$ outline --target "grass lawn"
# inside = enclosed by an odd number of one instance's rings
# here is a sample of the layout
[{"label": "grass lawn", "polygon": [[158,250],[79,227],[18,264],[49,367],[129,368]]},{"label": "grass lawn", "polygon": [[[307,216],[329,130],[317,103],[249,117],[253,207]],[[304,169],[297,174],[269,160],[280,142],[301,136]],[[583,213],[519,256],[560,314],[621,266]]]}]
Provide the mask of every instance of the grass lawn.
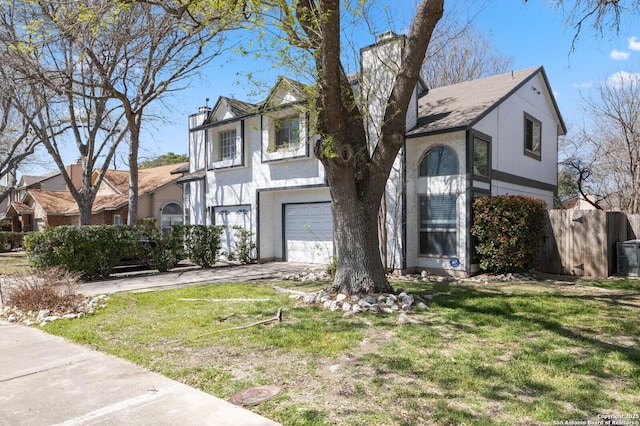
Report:
[{"label": "grass lawn", "polygon": [[4,252],[0,254],[0,276],[5,275],[16,273],[21,273],[31,269],[25,252]]},{"label": "grass lawn", "polygon": [[[556,421],[598,421],[598,415],[640,415],[640,281],[584,281],[574,285],[551,283],[394,283],[413,292],[437,295],[426,312],[410,315],[418,324],[396,325],[396,315],[359,314],[351,317],[295,303],[286,294],[274,292],[271,283],[214,285],[148,293],[112,295],[106,308],[90,317],[46,325],[46,331],[130,360],[152,370],[225,399],[242,389],[261,384],[272,384],[282,387],[281,395],[250,409],[286,425],[549,425]],[[279,308],[283,308],[283,322],[239,328],[274,316]],[[219,302],[224,298],[250,298],[254,301]],[[309,291],[315,288],[299,285],[295,288]],[[275,285],[295,286],[290,282]]]}]

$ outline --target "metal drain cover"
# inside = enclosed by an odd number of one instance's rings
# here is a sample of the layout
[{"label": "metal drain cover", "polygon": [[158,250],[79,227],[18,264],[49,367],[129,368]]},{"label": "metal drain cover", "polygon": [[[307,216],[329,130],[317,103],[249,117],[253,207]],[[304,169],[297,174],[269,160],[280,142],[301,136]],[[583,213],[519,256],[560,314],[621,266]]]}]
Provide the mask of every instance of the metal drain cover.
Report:
[{"label": "metal drain cover", "polygon": [[252,406],[257,405],[274,397],[279,394],[281,390],[279,387],[272,385],[263,385],[246,389],[235,394],[230,398],[230,402],[236,405],[245,406]]}]

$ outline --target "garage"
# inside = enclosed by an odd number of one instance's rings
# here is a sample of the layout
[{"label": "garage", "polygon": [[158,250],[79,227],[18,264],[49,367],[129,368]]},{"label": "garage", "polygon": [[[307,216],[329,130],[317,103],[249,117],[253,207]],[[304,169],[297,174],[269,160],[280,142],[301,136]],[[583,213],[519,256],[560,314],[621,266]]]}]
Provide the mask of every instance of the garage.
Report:
[{"label": "garage", "polygon": [[247,230],[251,230],[251,205],[237,205],[235,206],[218,206],[214,207],[214,224],[223,226],[224,228],[221,238],[221,251],[225,253],[232,253],[236,239],[234,226],[239,226]]},{"label": "garage", "polygon": [[333,245],[333,227],[331,207],[330,202],[318,202],[314,203],[293,203],[284,205],[284,243],[285,259],[290,262],[316,263],[325,264],[330,263],[334,252]]}]

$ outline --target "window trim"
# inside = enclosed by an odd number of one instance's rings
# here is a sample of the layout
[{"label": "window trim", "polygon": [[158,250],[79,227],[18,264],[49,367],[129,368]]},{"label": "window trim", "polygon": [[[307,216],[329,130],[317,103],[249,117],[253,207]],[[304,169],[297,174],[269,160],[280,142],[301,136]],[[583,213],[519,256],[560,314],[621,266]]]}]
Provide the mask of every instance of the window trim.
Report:
[{"label": "window trim", "polygon": [[[447,145],[438,144],[429,148],[423,156],[421,160],[418,165],[418,177],[429,177],[454,176],[460,174],[460,164],[457,153],[452,147]],[[456,173],[450,174],[440,174],[430,175],[426,173],[422,175],[422,167],[424,162],[428,160],[429,155],[437,149],[445,149],[450,151],[454,158],[456,163],[456,168],[455,166]],[[428,166],[427,171],[428,173]]]},{"label": "window trim", "polygon": [[[244,120],[240,120],[232,123],[227,123],[217,126],[210,127],[204,130],[205,133],[206,155],[207,170],[214,170],[231,168],[244,166]],[[221,135],[228,132],[235,132],[235,156],[232,158],[222,159]]]},{"label": "window trim", "polygon": [[[523,138],[524,155],[540,161],[542,152],[542,122],[531,115],[525,112],[524,111]],[[537,151],[527,147],[528,137],[528,122],[532,122],[532,131],[536,123],[539,127],[539,147]],[[532,136],[532,145],[533,143],[533,133]]]},{"label": "window trim", "polygon": [[[471,130],[469,133],[469,139],[468,144],[469,148],[468,153],[468,173],[472,176],[473,180],[489,183],[491,182],[492,172],[492,139],[490,136],[475,130]],[[475,147],[475,143],[476,139],[486,142],[488,145],[487,155],[488,165],[487,163],[488,176],[479,175],[474,173]]]},{"label": "window trim", "polygon": [[[300,128],[302,123],[299,114],[292,114],[280,118],[274,119],[274,149],[275,151],[296,149],[302,141],[301,134],[302,132]],[[279,143],[278,140],[278,136],[282,128],[282,123],[286,123],[288,130],[288,140],[285,144],[284,140]],[[297,132],[295,142],[291,142],[292,130],[291,124],[295,121],[296,123]]]},{"label": "window trim", "polygon": [[[237,132],[236,128],[227,129],[218,131],[217,136],[218,152],[218,156],[217,161],[232,161],[236,159],[237,155]],[[234,155],[229,156],[225,156],[225,151],[228,151]],[[226,150],[225,148],[230,148]]]},{"label": "window trim", "polygon": [[[441,194],[418,194],[418,230],[417,253],[418,257],[444,259],[458,256],[458,246],[457,246],[459,222],[458,205],[458,194],[454,193],[443,193]],[[454,213],[455,221],[455,225],[451,228],[422,228],[422,199],[434,198],[439,196],[444,197],[452,197],[454,201],[454,205],[455,209]],[[439,233],[454,234],[454,244],[455,248],[453,253],[443,253],[439,254],[427,253],[422,253],[421,246],[421,238],[423,232],[432,233],[437,232]]]}]

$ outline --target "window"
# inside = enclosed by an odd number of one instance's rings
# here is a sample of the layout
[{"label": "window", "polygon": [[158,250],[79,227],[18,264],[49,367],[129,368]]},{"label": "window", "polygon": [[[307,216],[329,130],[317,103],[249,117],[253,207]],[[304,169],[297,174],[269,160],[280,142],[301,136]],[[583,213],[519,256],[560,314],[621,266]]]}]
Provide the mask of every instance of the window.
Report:
[{"label": "window", "polygon": [[296,146],[299,142],[299,116],[291,116],[277,121],[276,122],[276,128],[275,141],[276,149]]},{"label": "window", "polygon": [[525,154],[534,158],[539,159],[541,158],[541,123],[540,121],[525,113],[524,122],[524,138]]},{"label": "window", "polygon": [[219,158],[218,156],[218,161],[229,160],[233,160],[236,156],[236,129],[220,131],[218,134]]},{"label": "window", "polygon": [[457,252],[456,248],[457,236],[457,220],[456,195],[432,195],[432,196],[420,196],[420,232],[419,251],[421,255],[436,256],[442,257],[455,255]]},{"label": "window", "polygon": [[164,206],[161,210],[161,228],[164,229],[169,228],[174,225],[179,225],[183,224],[183,212],[181,207],[176,203],[169,203]]},{"label": "window", "polygon": [[443,146],[439,146],[430,150],[420,164],[420,176],[441,176],[458,174],[458,162],[455,152],[450,148]]},{"label": "window", "polygon": [[113,225],[121,225],[122,223],[121,219],[121,215],[117,214],[113,216]]},{"label": "window", "polygon": [[490,143],[486,140],[480,138],[474,135],[473,140],[473,175],[483,177],[490,178]]}]

